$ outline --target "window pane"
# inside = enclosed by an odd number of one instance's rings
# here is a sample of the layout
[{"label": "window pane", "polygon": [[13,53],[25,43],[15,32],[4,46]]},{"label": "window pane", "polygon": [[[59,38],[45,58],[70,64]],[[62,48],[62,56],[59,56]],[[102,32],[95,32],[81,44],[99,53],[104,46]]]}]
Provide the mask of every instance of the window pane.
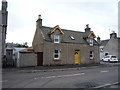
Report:
[{"label": "window pane", "polygon": [[58,53],[58,50],[55,50],[55,53]]},{"label": "window pane", "polygon": [[92,54],[92,51],[90,51],[90,54]]},{"label": "window pane", "polygon": [[58,42],[60,40],[56,39],[55,38],[55,42]]},{"label": "window pane", "polygon": [[107,54],[109,53],[105,53],[105,56],[109,55]]},{"label": "window pane", "polygon": [[92,57],[92,55],[89,56]]},{"label": "window pane", "polygon": [[55,55],[55,58],[58,58],[58,55]]},{"label": "window pane", "polygon": [[59,35],[54,35],[54,41],[55,43],[59,43]]},{"label": "window pane", "polygon": [[116,58],[116,56],[111,56],[112,58]]}]

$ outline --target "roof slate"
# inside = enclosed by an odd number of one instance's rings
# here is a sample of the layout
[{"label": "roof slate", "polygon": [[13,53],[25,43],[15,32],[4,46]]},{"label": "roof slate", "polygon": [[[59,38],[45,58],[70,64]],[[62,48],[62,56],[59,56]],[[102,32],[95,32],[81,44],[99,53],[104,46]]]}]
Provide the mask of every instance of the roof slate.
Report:
[{"label": "roof slate", "polygon": [[108,43],[109,39],[105,40],[102,40],[100,43],[101,46],[104,46]]},{"label": "roof slate", "polygon": [[[107,40],[103,40],[100,42],[100,46],[106,46],[106,45],[110,39],[105,39]],[[120,43],[120,37],[117,38],[119,43]]]},{"label": "roof slate", "polygon": [[[83,39],[83,36],[86,35],[85,32],[76,31],[63,29],[61,30],[65,33],[62,35],[62,41],[60,42],[67,43],[77,43],[80,44],[78,43],[84,44],[88,43]],[[41,30],[44,36],[46,41],[52,41],[52,40],[48,34],[48,32],[52,31],[54,28],[43,26],[42,26]],[[75,38],[74,40],[69,37],[72,36]],[[94,40],[95,44],[99,44],[95,41]],[[88,35],[88,34],[87,33],[87,35]]]}]

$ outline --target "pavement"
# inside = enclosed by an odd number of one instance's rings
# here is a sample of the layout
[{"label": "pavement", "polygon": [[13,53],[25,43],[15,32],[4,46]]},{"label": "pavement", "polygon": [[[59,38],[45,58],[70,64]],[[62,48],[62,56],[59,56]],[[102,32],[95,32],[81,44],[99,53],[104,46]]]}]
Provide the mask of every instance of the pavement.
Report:
[{"label": "pavement", "polygon": [[3,72],[14,71],[47,71],[56,70],[60,70],[73,69],[77,69],[82,67],[86,67],[99,66],[105,66],[102,64],[83,64],[81,65],[57,65],[43,66],[37,66],[33,67],[35,66],[31,67],[26,67],[14,68],[10,67],[12,68],[8,67],[10,68],[3,68],[2,70]]},{"label": "pavement", "polygon": [[93,64],[88,64],[74,65],[56,65],[44,66],[40,66],[28,67],[14,68],[4,68],[3,67],[2,72],[10,72],[14,71],[15,73],[15,71],[20,72],[40,72],[55,71],[59,71],[57,70],[61,71],[70,70],[83,68],[88,67],[100,67],[98,66],[103,67],[107,67],[111,66],[109,67],[113,66],[120,65],[120,63],[115,63],[103,62],[99,62],[101,63]]}]

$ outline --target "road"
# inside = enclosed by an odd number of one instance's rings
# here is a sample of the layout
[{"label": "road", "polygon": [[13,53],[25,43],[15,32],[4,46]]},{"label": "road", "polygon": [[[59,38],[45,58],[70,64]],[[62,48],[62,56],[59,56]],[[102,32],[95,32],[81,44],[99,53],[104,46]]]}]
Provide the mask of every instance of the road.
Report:
[{"label": "road", "polygon": [[105,67],[99,66],[95,66],[91,67],[82,67],[75,69],[70,69],[63,71],[65,70],[59,70],[43,72],[16,72],[3,72],[3,78],[2,82],[3,88],[85,88],[98,87],[100,86],[112,84],[118,82],[118,66],[109,66]]}]

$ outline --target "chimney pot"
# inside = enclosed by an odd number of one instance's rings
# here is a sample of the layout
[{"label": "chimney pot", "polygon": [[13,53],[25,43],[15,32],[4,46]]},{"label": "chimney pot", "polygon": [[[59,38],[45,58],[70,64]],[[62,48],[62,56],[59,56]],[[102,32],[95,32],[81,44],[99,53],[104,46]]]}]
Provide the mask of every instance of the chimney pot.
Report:
[{"label": "chimney pot", "polygon": [[111,35],[110,33],[110,38],[117,38],[117,33],[114,32],[116,31],[112,31]]},{"label": "chimney pot", "polygon": [[38,19],[41,19],[41,15],[38,15]]}]

